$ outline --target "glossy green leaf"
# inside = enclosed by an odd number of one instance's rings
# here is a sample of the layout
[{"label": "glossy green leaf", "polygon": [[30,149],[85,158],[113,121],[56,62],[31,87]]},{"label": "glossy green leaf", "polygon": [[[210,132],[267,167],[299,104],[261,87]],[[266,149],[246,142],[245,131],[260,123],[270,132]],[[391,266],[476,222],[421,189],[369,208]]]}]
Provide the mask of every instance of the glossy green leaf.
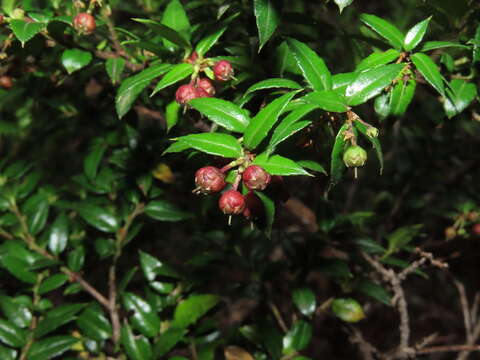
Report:
[{"label": "glossy green leaf", "polygon": [[298,66],[301,70],[304,77],[314,90],[328,90],[332,89],[332,79],[331,74],[322,58],[319,57],[313,50],[303,43],[294,39],[288,39],[287,42],[289,47],[293,54]]},{"label": "glossy green leaf", "polygon": [[199,41],[196,47],[195,51],[201,56],[205,55],[210,49],[213,46],[217,43],[219,39],[227,29],[227,26],[222,26],[215,29]]},{"label": "glossy green leaf", "polygon": [[365,315],[361,306],[356,300],[349,298],[338,298],[333,301],[331,305],[333,311],[337,317],[346,322],[350,322],[352,323],[357,322],[365,318]]},{"label": "glossy green leaf", "polygon": [[292,354],[302,350],[306,348],[310,342],[312,337],[312,328],[310,324],[302,320],[295,322],[288,332],[285,335],[283,339],[283,354]]},{"label": "glossy green leaf", "polygon": [[39,193],[29,198],[26,202],[23,207],[23,212],[27,219],[28,228],[31,234],[35,235],[42,231],[46,224],[48,217],[50,206],[46,195]]},{"label": "glossy green leaf", "polygon": [[258,165],[264,168],[269,174],[274,175],[288,176],[297,175],[303,175],[312,176],[293,160],[283,157],[279,155],[275,155],[268,157],[266,153],[262,153],[254,159],[253,164]]},{"label": "glossy green leaf", "polygon": [[412,51],[423,39],[428,27],[430,21],[432,17],[430,17],[413,26],[407,33],[405,36],[403,48],[407,51]]},{"label": "glossy green leaf", "polygon": [[466,45],[464,45],[456,42],[442,41],[428,41],[423,44],[423,45],[420,50],[420,51],[424,52],[433,50],[441,48],[452,47],[467,49],[470,48]]},{"label": "glossy green leaf", "polygon": [[351,4],[352,4],[353,0],[334,0],[335,3],[339,8],[340,15],[342,13],[345,8]]},{"label": "glossy green leaf", "polygon": [[135,100],[140,94],[150,83],[154,79],[164,74],[171,69],[171,64],[157,64],[152,66],[151,66],[137,74],[126,79],[122,82],[115,99],[117,113],[120,119],[130,110]]},{"label": "glossy green leaf", "polygon": [[28,307],[17,300],[8,296],[4,295],[0,295],[0,307],[3,313],[11,323],[21,328],[25,328],[29,326],[31,322],[32,318],[32,312]]},{"label": "glossy green leaf", "polygon": [[292,294],[293,300],[294,303],[302,314],[306,316],[310,316],[314,314],[317,307],[315,294],[308,288],[300,288],[294,290]]},{"label": "glossy green leaf", "polygon": [[168,132],[177,124],[179,120],[179,116],[181,108],[181,105],[175,101],[171,101],[166,107],[165,115],[167,126],[167,132]]},{"label": "glossy green leaf", "polygon": [[370,136],[367,134],[368,128],[366,125],[355,119],[354,124],[355,128],[367,138],[373,146],[375,150],[380,166],[380,170],[379,171],[381,175],[383,171],[384,160],[383,162],[383,154],[380,142],[378,138]]},{"label": "glossy green leaf", "polygon": [[386,289],[379,285],[369,280],[363,280],[355,285],[355,290],[363,293],[379,301],[388,306],[391,306],[391,299],[392,297]]},{"label": "glossy green leaf", "polygon": [[296,163],[306,169],[307,169],[325,174],[326,176],[327,174],[327,172],[322,165],[317,162],[310,160],[299,160],[301,161],[296,161]]},{"label": "glossy green leaf", "polygon": [[259,52],[265,44],[272,36],[280,21],[280,16],[274,0],[253,0],[254,11],[259,37]]},{"label": "glossy green leaf", "polygon": [[144,335],[148,337],[153,337],[157,335],[159,331],[160,327],[160,320],[156,312],[152,308],[149,303],[144,300],[140,297],[132,293],[127,292],[122,295],[123,304],[127,310],[133,313],[130,319],[134,328],[140,331]]},{"label": "glossy green leaf", "polygon": [[79,339],[72,336],[53,336],[41,340],[35,341],[32,345],[28,353],[28,360],[47,360],[61,355],[70,349],[74,344],[79,342]]},{"label": "glossy green leaf", "polygon": [[151,95],[152,96],[161,90],[182,80],[189,76],[193,73],[194,69],[192,64],[186,63],[179,63],[181,64],[174,65],[164,76],[158,83],[155,88]]},{"label": "glossy green leaf", "polygon": [[302,121],[298,121],[286,127],[282,126],[279,130],[279,127],[276,128],[272,136],[269,144],[266,151],[269,154],[273,153],[277,145],[278,145],[287,139],[303,129],[308,126],[313,122],[309,120],[304,120]]},{"label": "glossy green leaf", "polygon": [[76,319],[76,314],[82,310],[86,306],[83,304],[65,304],[56,307],[49,311],[47,313],[43,319],[39,322],[35,330],[35,336],[38,338],[42,337],[52,332],[62,326]]},{"label": "glossy green leaf", "polygon": [[174,204],[170,202],[163,200],[156,200],[149,202],[145,209],[145,214],[150,217],[156,220],[160,221],[164,221],[173,222],[191,219],[194,215],[189,212],[187,212],[180,209]]},{"label": "glossy green leaf", "polygon": [[172,326],[179,328],[185,328],[195,323],[212,308],[220,301],[219,297],[215,295],[202,294],[200,295],[195,294],[188,297],[188,298],[180,302],[177,306],[175,310],[173,319]]},{"label": "glossy green leaf", "polygon": [[466,82],[466,81],[459,79],[453,79],[450,83],[450,87],[451,91],[448,91],[449,96],[445,99],[444,106],[445,111],[448,117],[450,118],[464,111],[475,98],[477,95],[477,89],[475,84]]},{"label": "glossy green leaf", "polygon": [[105,232],[114,232],[118,230],[120,226],[119,220],[107,208],[101,207],[92,203],[84,202],[76,206],[76,209],[81,217],[89,224],[99,230]]},{"label": "glossy green leaf", "polygon": [[270,238],[271,236],[272,229],[273,223],[275,219],[275,202],[262,192],[256,191],[255,192],[255,193],[261,201],[262,202],[265,213],[265,226],[264,230],[267,237]]},{"label": "glossy green leaf", "polygon": [[0,345],[0,358],[3,360],[15,360],[19,358],[17,356],[18,352],[18,351],[6,347],[2,345]]},{"label": "glossy green leaf", "polygon": [[324,90],[322,91],[315,91],[308,94],[300,99],[306,102],[315,105],[320,109],[331,112],[346,112],[348,109],[345,98],[341,95],[332,90]]},{"label": "glossy green leaf", "polygon": [[415,92],[416,86],[416,82],[414,78],[409,78],[406,82],[402,79],[397,82],[394,86],[391,92],[390,98],[389,113],[396,116],[402,116],[406,111],[413,98]]},{"label": "glossy green leaf", "polygon": [[430,57],[422,53],[415,53],[410,57],[417,70],[421,73],[427,82],[443,96],[445,96],[444,85],[443,80],[438,67],[433,61]]},{"label": "glossy green leaf", "polygon": [[22,43],[22,46],[45,28],[45,24],[41,23],[33,22],[29,22],[22,20],[16,19],[12,19],[9,24],[10,28],[12,29],[13,33],[18,40]]},{"label": "glossy green leaf", "polygon": [[343,161],[343,155],[345,144],[345,132],[349,126],[346,122],[339,130],[336,136],[333,148],[331,154],[331,164],[330,168],[331,182],[332,185],[338,183],[342,177],[344,169],[345,169],[345,165]]},{"label": "glossy green leaf", "polygon": [[77,246],[77,247],[68,253],[68,257],[67,259],[68,263],[68,267],[73,271],[80,271],[82,268],[84,264],[85,256],[85,248],[82,246]]},{"label": "glossy green leaf", "polygon": [[38,289],[38,293],[41,295],[45,294],[62,286],[66,283],[68,279],[67,275],[63,274],[64,273],[60,273],[51,276],[45,279],[41,284]]},{"label": "glossy green leaf", "polygon": [[134,336],[131,329],[130,325],[126,322],[122,325],[121,334],[121,342],[125,349],[128,355],[131,360],[152,360],[152,351],[151,346],[147,339],[142,336]]},{"label": "glossy green leaf", "polygon": [[391,93],[389,92],[387,93],[383,93],[375,98],[374,105],[375,112],[378,114],[381,119],[386,118],[390,113],[390,101]]},{"label": "glossy green leaf", "polygon": [[252,149],[256,148],[268,134],[270,132],[285,108],[297,92],[290,92],[274,100],[259,111],[255,117],[250,122],[244,133],[244,143],[247,148]]},{"label": "glossy green leaf", "polygon": [[180,137],[177,140],[188,145],[190,147],[208,154],[229,158],[236,158],[242,155],[242,148],[236,138],[228,134],[216,133],[203,133],[199,134],[193,134]]},{"label": "glossy green leaf", "polygon": [[159,339],[154,346],[154,353],[157,358],[166,354],[184,337],[188,330],[184,328],[180,328],[170,327],[166,331],[162,333]]},{"label": "glossy green leaf", "polygon": [[98,168],[102,159],[107,148],[106,144],[102,141],[95,141],[92,145],[87,156],[85,157],[83,165],[85,175],[93,182],[97,174]]},{"label": "glossy green leaf", "polygon": [[374,15],[368,14],[360,14],[360,20],[378,34],[385,39],[395,48],[399,50],[402,49],[403,44],[404,40],[404,35],[394,25],[387,21]]},{"label": "glossy green leaf", "polygon": [[27,335],[26,331],[7,321],[3,319],[0,319],[0,341],[6,345],[15,348],[19,348],[23,346],[26,340]]},{"label": "glossy green leaf", "polygon": [[136,21],[143,24],[147,26],[159,35],[173,43],[183,48],[187,49],[192,48],[188,40],[178,32],[170,27],[152,20],[148,19],[133,18],[132,20]]},{"label": "glossy green leaf", "polygon": [[375,52],[371,54],[362,60],[357,66],[355,70],[356,72],[360,72],[374,68],[379,66],[388,64],[396,59],[400,56],[400,51],[394,49],[390,49],[383,52]]},{"label": "glossy green leaf", "polygon": [[[170,0],[165,9],[162,15],[162,19],[161,23],[176,31],[182,37],[185,39],[189,39],[190,37],[191,26],[188,17],[182,4],[179,0]],[[171,48],[171,44],[168,40],[164,40],[164,44],[167,48]]]},{"label": "glossy green leaf", "polygon": [[187,150],[191,148],[187,143],[180,142],[177,142],[173,143],[164,150],[162,154],[163,155],[170,153],[176,153],[181,152]]},{"label": "glossy green leaf", "polygon": [[89,52],[77,49],[68,49],[63,52],[61,58],[61,62],[69,74],[70,74],[83,68],[91,62],[92,58],[92,54]]},{"label": "glossy green leaf", "polygon": [[409,225],[401,227],[397,229],[393,232],[387,236],[388,248],[385,257],[401,249],[415,239],[420,233],[423,227],[423,224],[417,224],[415,225]]},{"label": "glossy green leaf", "polygon": [[[42,176],[39,172],[34,171],[23,177],[17,188],[17,198],[20,199],[24,198],[31,194],[34,191],[38,184]],[[8,203],[6,207],[7,209],[8,207]]]},{"label": "glossy green leaf", "polygon": [[110,338],[112,334],[112,327],[109,321],[104,314],[100,306],[89,306],[79,315],[76,321],[78,326],[82,332],[82,334],[92,339],[97,341],[101,341],[106,340]]},{"label": "glossy green leaf", "polygon": [[480,25],[478,25],[473,39],[472,38],[473,46],[473,56],[472,61],[475,65],[475,63],[480,61]]},{"label": "glossy green leaf", "polygon": [[164,276],[176,278],[180,278],[180,275],[172,268],[163,262],[149,254],[141,251],[139,253],[141,267],[146,278],[150,282],[154,280],[156,276],[161,275],[159,276]]},{"label": "glossy green leaf", "polygon": [[256,83],[248,88],[244,95],[245,96],[253,92],[261,90],[275,88],[298,89],[302,88],[298,83],[292,80],[280,78],[270,78],[272,79],[267,79]]},{"label": "glossy green leaf", "polygon": [[36,284],[37,274],[33,272],[28,270],[28,263],[14,256],[14,254],[9,253],[2,257],[2,263],[5,268],[14,276],[18,279],[29,284]]},{"label": "glossy green leaf", "polygon": [[50,250],[53,254],[58,255],[64,251],[66,247],[68,242],[69,230],[69,220],[65,213],[61,213],[55,220],[51,226],[48,241],[48,246]]},{"label": "glossy green leaf", "polygon": [[108,74],[113,84],[117,84],[120,80],[125,67],[125,59],[121,58],[122,57],[118,57],[116,58],[112,58],[108,59],[105,63],[105,67]]},{"label": "glossy green leaf", "polygon": [[210,120],[230,131],[243,133],[251,121],[247,111],[242,109],[232,102],[217,98],[209,98],[205,97],[203,98],[194,99],[189,102],[189,105],[197,110],[204,115]]},{"label": "glossy green leaf", "polygon": [[400,75],[405,65],[403,64],[392,64],[388,65],[382,66],[360,73],[354,82],[349,85],[346,90],[347,103],[352,106],[359,105],[367,101],[377,95],[397,77]]}]

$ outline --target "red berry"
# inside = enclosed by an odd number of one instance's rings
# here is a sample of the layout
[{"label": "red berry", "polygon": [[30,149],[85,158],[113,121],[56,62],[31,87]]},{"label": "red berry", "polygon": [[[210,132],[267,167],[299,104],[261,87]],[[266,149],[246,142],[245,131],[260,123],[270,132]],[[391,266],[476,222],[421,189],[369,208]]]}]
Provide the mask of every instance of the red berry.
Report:
[{"label": "red berry", "polygon": [[480,223],[477,223],[472,226],[472,230],[471,230],[473,235],[478,236],[480,236]]},{"label": "red berry", "polygon": [[4,20],[4,15],[2,14],[0,14],[0,24],[3,24]]},{"label": "red berry", "polygon": [[244,196],[239,192],[235,190],[226,190],[221,196],[219,200],[219,207],[221,211],[225,214],[232,215],[236,215],[241,214],[244,210],[246,205]]},{"label": "red berry", "polygon": [[271,175],[266,172],[262,167],[256,165],[252,165],[247,167],[243,173],[243,181],[246,187],[252,190],[258,190],[263,191],[271,181]]},{"label": "red berry", "polygon": [[209,97],[213,97],[215,94],[215,89],[211,81],[207,78],[198,78],[196,84],[198,89],[202,89],[207,93]]},{"label": "red berry", "polygon": [[232,67],[231,63],[225,60],[221,60],[216,63],[213,70],[216,80],[221,81],[226,81],[232,78],[234,74],[234,71]]},{"label": "red berry", "polygon": [[244,210],[243,212],[243,216],[248,219],[253,219],[257,218],[261,216],[263,212],[263,204],[259,198],[253,192],[249,192],[245,197],[245,201],[246,205]]},{"label": "red berry", "polygon": [[196,98],[210,97],[210,96],[207,91],[202,88],[196,88],[196,94],[197,94]]},{"label": "red berry", "polygon": [[220,191],[224,188],[226,184],[225,180],[225,175],[218,168],[211,166],[206,166],[198,169],[195,175],[195,183],[197,187],[196,191],[206,195],[208,194],[215,193]]},{"label": "red berry", "polygon": [[176,100],[178,103],[183,105],[187,103],[191,100],[196,98],[199,97],[198,94],[197,89],[191,84],[186,84],[179,87],[176,92]]},{"label": "red berry", "polygon": [[94,17],[91,15],[87,13],[80,13],[75,16],[75,17],[73,21],[73,25],[75,29],[81,33],[88,34],[89,34],[93,33],[96,27],[96,23]]},{"label": "red berry", "polygon": [[0,77],[0,87],[4,88],[5,89],[9,89],[13,86],[13,82],[11,77],[7,75],[4,75]]}]

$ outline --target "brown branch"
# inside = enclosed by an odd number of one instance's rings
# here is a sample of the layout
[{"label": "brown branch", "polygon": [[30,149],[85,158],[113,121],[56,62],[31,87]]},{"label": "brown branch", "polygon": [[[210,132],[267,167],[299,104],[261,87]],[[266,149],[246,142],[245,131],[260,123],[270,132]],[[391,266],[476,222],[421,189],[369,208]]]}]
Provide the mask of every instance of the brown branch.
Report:
[{"label": "brown branch", "polygon": [[286,325],[285,321],[284,321],[280,312],[277,307],[273,302],[269,301],[269,306],[278,324],[284,333],[288,332],[288,328]]},{"label": "brown branch", "polygon": [[106,297],[104,296],[99,292],[91,285],[78,273],[74,272],[66,267],[61,267],[61,271],[67,275],[71,279],[76,282],[80,284],[85,291],[86,291],[96,300],[103,306],[107,309],[109,309],[109,303]]},{"label": "brown branch", "polygon": [[[98,50],[93,53],[98,57],[98,58],[106,60],[106,59],[117,58],[120,56],[115,52],[101,51]],[[130,62],[131,61],[126,60],[125,65],[126,67],[132,71],[136,72],[144,69],[146,65],[142,64],[138,64]]]},{"label": "brown branch", "polygon": [[444,346],[438,346],[417,350],[416,353],[419,354],[435,353],[442,352],[452,352],[469,351],[467,352],[476,351],[480,351],[480,345],[446,345]]}]

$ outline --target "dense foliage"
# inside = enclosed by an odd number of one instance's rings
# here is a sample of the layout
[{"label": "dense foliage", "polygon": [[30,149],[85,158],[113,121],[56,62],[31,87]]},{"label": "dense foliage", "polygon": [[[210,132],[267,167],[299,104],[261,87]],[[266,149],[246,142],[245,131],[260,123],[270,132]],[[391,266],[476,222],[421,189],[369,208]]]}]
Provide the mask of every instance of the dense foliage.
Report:
[{"label": "dense foliage", "polygon": [[224,0],[97,0],[83,1],[1,0],[0,31],[0,212],[0,359],[5,360],[87,359],[260,360],[452,358],[465,359],[479,351],[480,323],[477,273],[480,232],[479,162],[480,112],[478,93],[480,61],[480,2],[473,0],[328,1]]}]

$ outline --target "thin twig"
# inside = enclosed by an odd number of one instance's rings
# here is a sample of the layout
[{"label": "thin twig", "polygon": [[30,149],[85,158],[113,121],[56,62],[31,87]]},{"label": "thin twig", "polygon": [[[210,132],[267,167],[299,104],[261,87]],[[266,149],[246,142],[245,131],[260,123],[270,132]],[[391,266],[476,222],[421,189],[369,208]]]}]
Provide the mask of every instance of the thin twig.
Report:
[{"label": "thin twig", "polygon": [[269,301],[269,306],[278,324],[284,333],[288,332],[288,328],[286,325],[285,321],[284,321],[280,312],[277,307],[273,302]]}]

